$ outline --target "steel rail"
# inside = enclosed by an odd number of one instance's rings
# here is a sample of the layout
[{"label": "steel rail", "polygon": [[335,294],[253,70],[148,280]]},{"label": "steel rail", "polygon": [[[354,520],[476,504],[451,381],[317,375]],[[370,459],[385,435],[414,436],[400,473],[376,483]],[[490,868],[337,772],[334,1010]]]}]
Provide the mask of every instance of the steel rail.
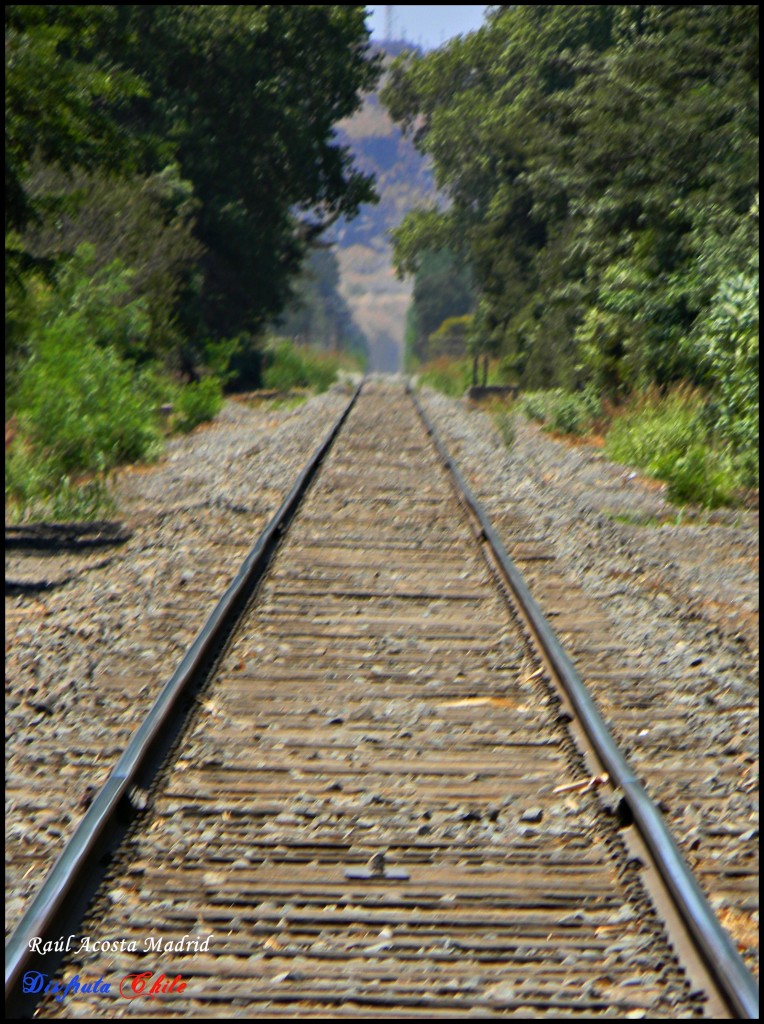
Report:
[{"label": "steel rail", "polygon": [[534,635],[558,677],[589,739],[606,768],[612,783],[621,790],[634,822],[674,900],[681,918],[730,1009],[741,1019],[759,1020],[758,986],[706,899],[657,808],[622,755],[586,687],[506,550],[485,511],[474,495],[439,436],[435,427],[410,386],[408,391],[445,465],[455,481],[460,498],[478,522],[483,535]]},{"label": "steel rail", "polygon": [[24,970],[34,961],[36,969],[61,959],[59,950],[44,954],[30,950],[30,941],[37,937],[43,938],[83,911],[92,896],[92,886],[85,894],[88,873],[93,876],[121,817],[123,822],[130,809],[129,796],[131,789],[146,783],[148,774],[157,757],[157,748],[168,751],[180,725],[171,720],[216,651],[225,641],[267,567],[278,544],[316,472],[348,416],[363,386],[361,382],[326,436],[302,470],[287,496],[269,522],[175,671],[166,683],[50,872],[42,887],[10,937],[6,947],[6,969],[5,980],[6,1012],[26,1003],[22,993],[14,992]]}]

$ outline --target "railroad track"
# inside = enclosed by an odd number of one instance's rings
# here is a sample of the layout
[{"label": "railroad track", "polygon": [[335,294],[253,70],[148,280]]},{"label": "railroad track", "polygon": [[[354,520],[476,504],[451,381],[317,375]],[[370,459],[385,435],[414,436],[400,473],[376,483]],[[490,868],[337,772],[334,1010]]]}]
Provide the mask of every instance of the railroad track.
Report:
[{"label": "railroad track", "polygon": [[[593,712],[583,697],[560,691],[554,641],[537,621],[517,617],[514,580],[479,508],[458,492],[413,403],[400,387],[369,383],[283,506],[292,522],[263,578],[250,582],[285,530],[278,524],[258,544],[215,617],[232,633],[222,641],[211,624],[169,683],[156,711],[92,805],[77,837],[10,942],[6,980],[9,1009],[47,1016],[460,1016],[755,1016],[755,987],[718,927],[709,931],[699,893],[673,863],[670,839],[650,837],[652,810],[615,751],[592,748]],[[29,937],[54,942],[72,932],[71,949],[30,956]],[[21,992],[50,979],[70,992]],[[651,844],[670,864],[658,869]]]}]

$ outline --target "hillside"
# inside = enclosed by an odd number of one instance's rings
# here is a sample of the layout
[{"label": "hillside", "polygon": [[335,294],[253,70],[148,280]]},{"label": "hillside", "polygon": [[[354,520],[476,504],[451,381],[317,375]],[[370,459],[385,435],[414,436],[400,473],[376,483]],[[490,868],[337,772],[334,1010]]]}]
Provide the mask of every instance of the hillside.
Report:
[{"label": "hillside", "polygon": [[[418,205],[431,203],[436,194],[433,178],[424,160],[392,121],[379,100],[383,80],[375,93],[367,96],[362,107],[353,117],[341,122],[338,131],[339,140],[353,149],[358,167],[375,175],[379,204],[363,206],[358,217],[351,222],[341,221],[335,231],[340,272],[340,292],[350,308],[359,328],[367,338],[370,355],[370,370],[395,371],[401,367],[405,317],[411,294],[411,281],[398,281],[394,274],[388,231],[399,224],[406,211]],[[411,45],[393,42],[381,44],[387,63]]]}]

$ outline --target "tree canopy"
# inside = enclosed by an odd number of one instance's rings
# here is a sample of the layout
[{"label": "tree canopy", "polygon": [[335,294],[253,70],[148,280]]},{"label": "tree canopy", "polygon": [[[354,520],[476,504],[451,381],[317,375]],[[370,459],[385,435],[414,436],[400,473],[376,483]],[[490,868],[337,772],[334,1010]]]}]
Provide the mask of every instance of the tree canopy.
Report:
[{"label": "tree canopy", "polygon": [[[758,326],[756,299],[758,196],[758,7],[750,6],[688,5],[524,5],[493,7],[483,28],[423,57],[402,56],[393,67],[384,98],[392,114],[432,160],[437,183],[452,200],[448,208],[415,211],[395,231],[396,262],[400,272],[416,272],[429,251],[445,247],[469,262],[479,295],[479,322],[484,341],[512,359],[525,385],[572,386],[590,381],[616,395],[652,381],[664,386],[680,378],[723,391],[716,352],[725,347],[759,348],[751,339]],[[725,316],[726,341],[718,340]]]},{"label": "tree canopy", "polygon": [[138,97],[132,114],[149,131],[174,142],[181,175],[189,180],[200,203],[197,234],[206,251],[203,262],[205,285],[194,313],[216,334],[227,335],[258,327],[281,308],[308,244],[341,215],[350,216],[374,196],[370,179],[353,168],[350,152],[334,140],[334,124],[358,108],[361,92],[375,84],[378,66],[369,58],[363,7],[265,5],[121,6],[121,16],[135,41],[129,61],[157,100],[148,106]]},{"label": "tree canopy", "polygon": [[[152,180],[172,167],[176,180],[188,186],[169,197],[170,215],[192,204],[196,271],[173,296],[181,332],[198,355],[202,340],[253,334],[282,309],[308,247],[340,216],[353,217],[360,204],[374,199],[372,180],[354,168],[351,153],[335,138],[334,125],[355,110],[378,76],[378,61],[370,56],[363,6],[313,5],[155,5],[79,6],[51,5],[6,7],[7,113],[6,160],[6,250],[15,256],[9,269],[19,280],[35,263],[27,232],[43,224],[49,229],[54,202],[64,198],[72,218],[83,174],[116,175],[127,181]],[[30,180],[43,168],[58,171],[55,190],[32,189]]]},{"label": "tree canopy", "polygon": [[55,210],[62,197],[56,192],[32,196],[28,184],[33,159],[57,167],[62,171],[104,169],[128,172],[135,166],[142,139],[123,133],[116,116],[120,103],[146,90],[143,82],[120,65],[98,45],[109,25],[115,21],[115,8],[100,6],[71,6],[10,5],[5,7],[6,79],[5,89],[6,107],[6,273],[18,282],[23,271],[34,265],[19,239],[19,234]]}]

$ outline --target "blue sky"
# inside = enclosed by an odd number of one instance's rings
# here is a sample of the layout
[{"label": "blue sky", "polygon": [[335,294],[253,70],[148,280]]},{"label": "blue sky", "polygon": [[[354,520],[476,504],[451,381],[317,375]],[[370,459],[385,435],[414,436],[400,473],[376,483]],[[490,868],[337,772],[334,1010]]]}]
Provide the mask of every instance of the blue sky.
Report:
[{"label": "blue sky", "polygon": [[[452,36],[472,31],[480,27],[487,7],[475,5],[404,5],[392,7],[392,34],[394,39],[404,38],[410,42],[419,44],[426,49],[438,47]],[[367,6],[368,17],[367,22],[371,30],[373,39],[378,42],[385,37],[386,6]]]}]

